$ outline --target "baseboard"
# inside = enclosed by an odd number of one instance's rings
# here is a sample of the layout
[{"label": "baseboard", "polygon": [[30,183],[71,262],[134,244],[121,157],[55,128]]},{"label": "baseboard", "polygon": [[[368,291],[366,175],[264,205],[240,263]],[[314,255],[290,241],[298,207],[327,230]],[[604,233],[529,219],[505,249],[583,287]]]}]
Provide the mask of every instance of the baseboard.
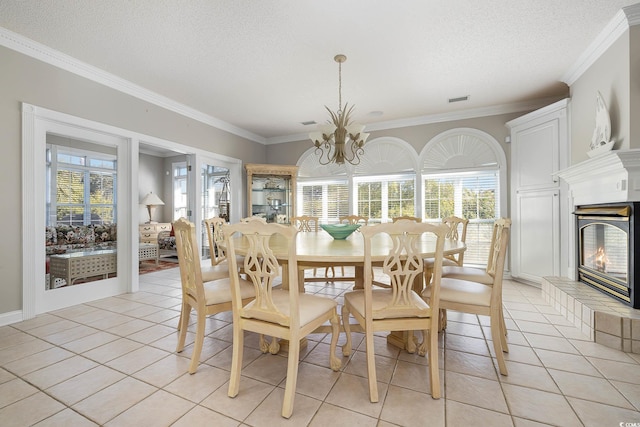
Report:
[{"label": "baseboard", "polygon": [[11,324],[19,322],[23,320],[23,315],[21,310],[17,310],[17,311],[8,312],[0,314],[0,326],[10,325]]}]

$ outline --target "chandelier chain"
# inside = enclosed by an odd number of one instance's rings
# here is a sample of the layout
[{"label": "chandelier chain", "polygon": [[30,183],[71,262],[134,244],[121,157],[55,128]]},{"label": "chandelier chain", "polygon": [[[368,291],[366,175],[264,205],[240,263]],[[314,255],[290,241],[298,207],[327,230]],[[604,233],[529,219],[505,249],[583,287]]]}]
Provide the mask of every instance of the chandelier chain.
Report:
[{"label": "chandelier chain", "polygon": [[342,73],[341,75],[342,62],[339,62],[339,99],[338,114],[341,114],[342,110],[342,92],[341,94],[342,88]]}]

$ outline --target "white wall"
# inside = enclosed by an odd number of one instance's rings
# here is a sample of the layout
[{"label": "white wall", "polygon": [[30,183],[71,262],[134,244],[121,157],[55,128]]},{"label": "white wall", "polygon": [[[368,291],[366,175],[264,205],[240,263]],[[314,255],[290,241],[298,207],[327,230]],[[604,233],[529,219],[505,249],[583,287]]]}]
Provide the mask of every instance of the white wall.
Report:
[{"label": "white wall", "polygon": [[[142,200],[150,191],[157,195],[166,203],[164,174],[163,162],[163,158],[144,154],[139,154],[139,169],[138,173],[139,177],[139,200]],[[139,223],[141,224],[148,221],[148,212],[146,206],[139,205]],[[159,207],[154,212],[154,220],[160,222],[169,222],[165,216],[163,210]]]}]

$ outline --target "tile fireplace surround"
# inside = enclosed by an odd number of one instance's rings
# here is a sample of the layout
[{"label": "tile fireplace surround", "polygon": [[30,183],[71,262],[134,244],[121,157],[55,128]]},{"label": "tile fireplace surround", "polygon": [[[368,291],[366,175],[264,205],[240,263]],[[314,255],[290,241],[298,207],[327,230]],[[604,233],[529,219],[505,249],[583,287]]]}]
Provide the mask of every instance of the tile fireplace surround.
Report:
[{"label": "tile fireplace surround", "polygon": [[582,283],[564,277],[545,277],[542,281],[542,297],[568,320],[594,341],[605,346],[626,352],[640,354],[640,310],[632,308]]}]

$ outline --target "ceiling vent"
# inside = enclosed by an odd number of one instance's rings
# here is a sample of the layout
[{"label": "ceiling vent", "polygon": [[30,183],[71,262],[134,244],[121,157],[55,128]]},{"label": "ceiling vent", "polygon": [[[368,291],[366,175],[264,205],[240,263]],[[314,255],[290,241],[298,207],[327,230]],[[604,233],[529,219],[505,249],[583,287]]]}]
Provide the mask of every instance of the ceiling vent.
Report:
[{"label": "ceiling vent", "polygon": [[310,120],[312,121],[307,121],[301,122],[301,124],[306,126],[310,125],[314,125],[318,123],[316,121]]},{"label": "ceiling vent", "polygon": [[466,101],[469,99],[469,95],[465,96],[463,96],[454,98],[450,98],[448,101],[449,103],[453,103],[457,102]]}]

